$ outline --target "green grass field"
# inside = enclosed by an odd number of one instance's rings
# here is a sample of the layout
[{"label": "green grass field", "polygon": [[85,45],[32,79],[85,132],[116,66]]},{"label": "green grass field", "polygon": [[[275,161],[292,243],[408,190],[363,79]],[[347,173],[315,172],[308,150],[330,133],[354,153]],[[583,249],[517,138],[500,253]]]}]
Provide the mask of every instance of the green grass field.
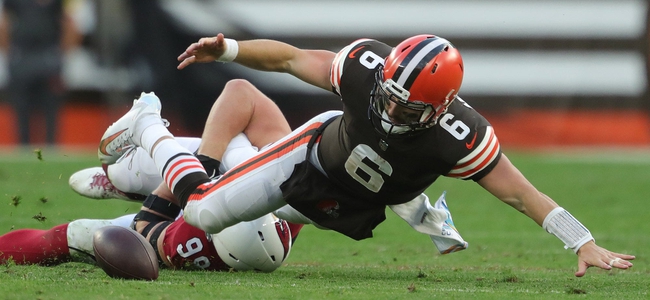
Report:
[{"label": "green grass field", "polygon": [[[611,250],[636,255],[635,266],[628,271],[591,269],[584,278],[574,278],[577,261],[575,254],[563,248],[562,243],[525,217],[484,191],[475,183],[443,178],[427,191],[434,201],[444,189],[457,227],[470,246],[466,251],[439,256],[428,237],[417,233],[388,210],[388,220],[378,227],[374,238],[356,242],[338,234],[309,227],[302,232],[284,266],[271,274],[250,272],[226,273],[193,272],[162,270],[159,279],[153,282],[114,280],[97,267],[75,262],[52,267],[0,265],[0,299],[372,299],[577,299],[649,299],[650,212],[650,153],[623,151],[598,152],[579,151],[552,155],[517,153],[508,155],[532,183],[567,209],[590,229],[599,244]],[[47,228],[78,218],[112,218],[137,211],[140,205],[116,200],[95,201],[78,196],[68,187],[67,179],[75,170],[96,165],[96,158],[87,153],[63,152],[43,150],[41,161],[35,153],[0,153],[0,235],[17,228]]]}]

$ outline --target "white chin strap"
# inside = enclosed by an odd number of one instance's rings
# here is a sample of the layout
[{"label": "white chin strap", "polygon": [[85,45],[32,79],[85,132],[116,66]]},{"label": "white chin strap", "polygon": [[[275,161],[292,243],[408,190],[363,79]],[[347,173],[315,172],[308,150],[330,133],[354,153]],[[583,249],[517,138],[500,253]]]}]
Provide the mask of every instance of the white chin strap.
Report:
[{"label": "white chin strap", "polygon": [[382,127],[386,133],[391,133],[400,134],[405,133],[411,130],[412,129],[408,126],[396,126],[389,123],[383,120],[389,120],[389,118],[385,110],[382,113],[382,118],[381,123]]}]

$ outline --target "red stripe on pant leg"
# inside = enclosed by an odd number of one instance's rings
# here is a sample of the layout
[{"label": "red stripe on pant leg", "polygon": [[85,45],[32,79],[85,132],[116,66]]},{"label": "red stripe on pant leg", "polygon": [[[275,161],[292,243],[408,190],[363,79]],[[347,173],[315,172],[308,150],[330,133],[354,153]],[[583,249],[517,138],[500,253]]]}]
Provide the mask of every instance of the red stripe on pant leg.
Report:
[{"label": "red stripe on pant leg", "polygon": [[212,184],[197,186],[198,193],[192,193],[188,199],[188,201],[199,200],[203,197],[203,195],[221,187],[249,173],[259,167],[292,151],[301,146],[309,143],[313,133],[309,132],[314,132],[323,122],[317,122],[305,128],[302,132],[298,133],[291,139],[285,141],[264,152],[260,156],[256,156],[239,165],[235,168],[227,172],[217,181]]}]

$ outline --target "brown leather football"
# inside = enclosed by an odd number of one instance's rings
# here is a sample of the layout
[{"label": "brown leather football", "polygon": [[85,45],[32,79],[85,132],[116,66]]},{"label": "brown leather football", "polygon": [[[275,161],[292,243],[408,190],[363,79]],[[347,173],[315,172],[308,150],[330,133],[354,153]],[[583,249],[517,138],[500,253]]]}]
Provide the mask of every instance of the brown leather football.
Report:
[{"label": "brown leather football", "polygon": [[114,278],[144,280],[157,280],[159,273],[159,266],[157,257],[153,248],[146,240],[143,236],[132,229],[118,226],[107,226],[101,228],[94,233],[93,238],[93,244],[96,262],[109,276]]}]

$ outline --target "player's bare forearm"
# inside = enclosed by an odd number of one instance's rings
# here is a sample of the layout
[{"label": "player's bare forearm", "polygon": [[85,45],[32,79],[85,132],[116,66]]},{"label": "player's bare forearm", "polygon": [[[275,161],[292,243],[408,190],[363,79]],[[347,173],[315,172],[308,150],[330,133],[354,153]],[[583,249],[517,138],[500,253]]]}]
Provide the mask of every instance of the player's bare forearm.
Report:
[{"label": "player's bare forearm", "polygon": [[522,212],[541,226],[544,219],[552,209],[558,206],[552,199],[537,190],[519,171],[508,159],[503,153],[500,160],[491,172],[478,182],[481,186],[503,202]]},{"label": "player's bare forearm", "polygon": [[327,90],[331,90],[331,85],[329,81],[329,74],[332,61],[334,59],[335,53],[325,50],[304,50],[282,42],[271,40],[251,40],[247,41],[239,41],[239,52],[234,61],[250,68],[265,71],[288,73],[308,83]]},{"label": "player's bare forearm", "polygon": [[[213,37],[205,37],[192,44],[182,53],[177,58],[180,63],[177,68],[181,70],[194,63],[208,63],[216,60],[225,61],[232,61],[253,69],[264,71],[288,73],[308,83],[326,90],[331,90],[329,79],[331,64],[336,54],[326,50],[304,50],[280,41],[261,39],[241,41],[227,40],[221,33]],[[230,58],[224,60],[222,56]]]},{"label": "player's bare forearm", "polygon": [[[300,50],[288,44],[278,41],[262,39],[255,39],[257,40],[236,41],[237,51],[233,57],[234,61],[250,68],[264,71],[289,72],[290,68],[290,62]],[[221,33],[213,37],[205,37],[192,44],[182,53],[177,58],[180,63],[177,69],[183,69],[193,63],[208,63],[219,59],[227,50],[228,44],[224,35]]]},{"label": "player's bare forearm", "polygon": [[[612,252],[596,245],[588,230],[576,219],[566,213],[560,220],[556,220],[548,223],[562,223],[554,226],[545,225],[546,218],[550,216],[551,211],[558,210],[564,211],[551,198],[537,190],[510,162],[504,154],[498,163],[492,171],[477,183],[501,200],[528,216],[550,233],[552,233],[578,254],[578,270],[574,275],[578,277],[584,276],[588,268],[593,266],[607,270],[614,268],[627,269],[633,265],[628,261],[636,258],[631,255]],[[582,236],[577,240],[566,238],[564,232],[577,228],[583,228]],[[584,244],[580,244],[580,240],[584,240]]]},{"label": "player's bare forearm", "polygon": [[290,62],[295,59],[297,53],[301,50],[291,45],[279,41],[263,39],[238,41],[239,47],[239,52],[234,61],[240,64],[253,69],[264,71],[281,72],[288,73],[291,67]]}]

